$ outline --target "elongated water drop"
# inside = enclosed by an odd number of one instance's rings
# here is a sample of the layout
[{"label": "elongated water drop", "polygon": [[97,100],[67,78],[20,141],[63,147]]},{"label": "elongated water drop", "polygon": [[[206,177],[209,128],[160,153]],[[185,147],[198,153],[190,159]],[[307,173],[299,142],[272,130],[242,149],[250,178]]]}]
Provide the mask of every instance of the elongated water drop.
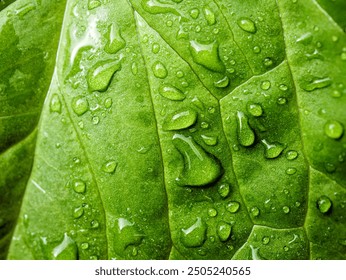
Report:
[{"label": "elongated water drop", "polygon": [[223,242],[227,241],[230,236],[232,228],[230,224],[223,221],[222,221],[218,223],[217,228],[217,234],[222,242]]},{"label": "elongated water drop", "polygon": [[56,260],[76,260],[78,251],[77,246],[74,240],[70,238],[65,232],[63,241],[57,246],[53,249],[52,254],[52,258]]},{"label": "elongated water drop", "polygon": [[59,94],[53,94],[51,98],[50,105],[50,112],[54,112],[61,113],[61,107],[62,107],[60,99],[58,95]]},{"label": "elongated water drop", "polygon": [[179,185],[184,186],[203,186],[208,185],[214,182],[222,175],[223,171],[219,160],[212,155],[208,153],[191,138],[193,137],[187,137],[178,133],[173,136],[173,142],[175,146],[182,155],[184,159],[184,166],[183,170],[179,176],[176,180]]},{"label": "elongated water drop", "polygon": [[102,91],[100,92],[106,91],[108,87],[115,72],[121,69],[121,64],[119,61],[107,60],[106,61],[102,61],[98,63],[93,67],[89,70],[87,78],[89,89],[91,91]]},{"label": "elongated water drop", "polygon": [[214,146],[216,145],[218,141],[218,137],[216,136],[201,135],[202,138],[205,144],[207,144],[209,146]]},{"label": "elongated water drop", "polygon": [[330,138],[334,139],[338,139],[341,138],[344,132],[344,128],[342,124],[339,122],[335,120],[329,120],[331,121],[327,121],[324,127],[324,131],[326,135]]},{"label": "elongated water drop", "polygon": [[238,26],[243,30],[250,33],[256,33],[257,29],[255,23],[251,20],[247,18],[242,18],[237,21]]},{"label": "elongated water drop", "polygon": [[238,131],[238,139],[240,144],[245,147],[251,146],[255,141],[255,136],[254,132],[250,126],[248,122],[248,118],[247,117],[243,112],[239,111],[237,113],[237,118],[238,128],[237,133]]},{"label": "elongated water drop", "polygon": [[182,111],[176,112],[166,118],[162,126],[164,130],[178,130],[187,128],[195,124],[197,119],[197,112],[191,109],[187,109]]},{"label": "elongated water drop", "polygon": [[223,63],[221,61],[219,57],[218,51],[218,47],[219,47],[216,41],[212,43],[208,44],[203,44],[196,41],[190,41],[190,51],[193,59],[197,64],[201,65],[210,70],[217,72],[223,72],[225,71],[225,67]]},{"label": "elongated water drop", "polygon": [[282,152],[285,148],[286,147],[282,144],[278,142],[275,142],[271,143],[264,139],[261,141],[265,148],[265,157],[269,159],[273,159],[278,157]]},{"label": "elongated water drop", "polygon": [[325,88],[331,85],[332,84],[332,80],[328,77],[324,77],[326,78],[315,78],[313,79],[309,82],[305,82],[301,84],[301,87],[305,90],[309,92],[313,91],[317,89],[320,89]]},{"label": "elongated water drop", "polygon": [[204,7],[203,11],[204,13],[204,15],[209,25],[214,25],[216,22],[216,20],[214,12],[208,7]]},{"label": "elongated water drop", "polygon": [[180,101],[184,100],[186,96],[185,95],[182,91],[175,87],[170,85],[162,85],[159,89],[159,91],[160,95],[168,99],[175,101]]},{"label": "elongated water drop", "polygon": [[113,54],[117,53],[117,52],[126,46],[125,41],[122,37],[120,31],[120,29],[113,23],[109,26],[108,30],[108,34],[107,43],[105,47],[105,51],[108,53]]},{"label": "elongated water drop", "polygon": [[101,6],[101,2],[98,0],[89,0],[88,3],[88,10],[92,10],[100,6]]},{"label": "elongated water drop", "polygon": [[197,247],[202,246],[206,239],[206,235],[207,227],[200,217],[198,217],[195,223],[188,228],[186,229],[182,229],[182,243],[187,247]]}]

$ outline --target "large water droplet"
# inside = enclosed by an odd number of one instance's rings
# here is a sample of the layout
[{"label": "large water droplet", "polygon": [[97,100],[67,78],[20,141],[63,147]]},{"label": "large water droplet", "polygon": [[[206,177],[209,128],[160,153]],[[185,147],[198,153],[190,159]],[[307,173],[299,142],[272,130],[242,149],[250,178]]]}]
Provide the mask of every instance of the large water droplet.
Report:
[{"label": "large water droplet", "polygon": [[52,258],[56,260],[76,260],[78,251],[77,246],[74,240],[70,238],[65,232],[63,241],[57,246],[53,249],[52,254]]},{"label": "large water droplet", "polygon": [[309,92],[316,90],[316,89],[320,89],[325,88],[331,85],[332,84],[332,80],[328,77],[324,78],[313,78],[311,81],[302,83],[301,86],[303,89]]},{"label": "large water droplet", "polygon": [[157,61],[153,64],[152,69],[153,73],[155,77],[162,79],[166,78],[168,73],[166,68],[161,62]]},{"label": "large water droplet", "polygon": [[214,12],[208,7],[204,7],[203,11],[204,13],[204,15],[209,25],[214,25],[216,22],[216,20]]},{"label": "large water droplet", "polygon": [[191,138],[193,137],[187,137],[176,133],[173,137],[173,142],[175,146],[182,155],[184,159],[184,166],[183,170],[180,175],[176,180],[179,185],[186,186],[204,186],[210,184],[214,182],[222,175],[223,171],[219,160],[212,155],[208,153]]},{"label": "large water droplet", "polygon": [[175,87],[170,85],[162,85],[159,89],[159,93],[164,97],[174,101],[180,101],[184,100],[186,96],[185,95],[182,91]]},{"label": "large water droplet", "polygon": [[238,128],[237,133],[238,131],[238,139],[240,144],[245,147],[251,146],[255,141],[255,136],[254,132],[250,126],[248,122],[248,118],[247,117],[243,112],[239,111],[237,113],[237,118]]},{"label": "large water droplet", "polygon": [[72,100],[71,106],[74,112],[79,116],[83,115],[83,114],[89,110],[89,104],[86,98],[82,96],[76,96],[78,97],[74,97]]},{"label": "large water droplet", "polygon": [[237,21],[238,26],[243,30],[250,33],[256,33],[257,30],[256,27],[255,23],[250,19],[246,18],[242,18]]},{"label": "large water droplet", "polygon": [[218,223],[217,228],[217,234],[222,242],[224,242],[228,240],[230,236],[232,228],[230,224],[223,221],[222,221]]},{"label": "large water droplet", "polygon": [[220,80],[216,82],[214,82],[214,86],[217,88],[225,88],[229,85],[229,81],[230,82],[228,77],[226,76]]},{"label": "large water droplet", "polygon": [[322,214],[326,214],[327,213],[331,210],[332,206],[332,202],[328,196],[322,195],[317,201],[317,207]]},{"label": "large water droplet", "polygon": [[196,41],[190,41],[190,51],[193,59],[197,64],[201,65],[210,70],[218,72],[224,72],[225,68],[224,64],[221,61],[219,57],[218,50],[218,45],[215,40],[213,43],[207,44],[203,44],[199,43]]},{"label": "large water droplet", "polygon": [[331,121],[327,121],[324,127],[324,131],[326,135],[330,138],[334,139],[338,139],[341,138],[344,132],[344,128],[342,124],[339,122],[335,120],[329,120]]},{"label": "large water droplet", "polygon": [[125,47],[125,40],[122,38],[119,27],[114,23],[113,23],[109,26],[107,36],[108,34],[107,43],[105,47],[105,50],[107,53],[114,54],[118,52],[120,50]]},{"label": "large water droplet", "polygon": [[264,145],[265,149],[265,157],[269,159],[273,159],[278,157],[282,152],[285,148],[286,147],[282,144],[278,142],[275,142],[271,143],[264,139],[260,142]]},{"label": "large water droplet", "polygon": [[182,229],[182,243],[187,247],[197,247],[202,246],[206,239],[206,235],[207,227],[200,217],[198,217],[196,221],[193,225],[186,229]]},{"label": "large water droplet", "polygon": [[59,94],[53,94],[51,98],[50,105],[50,112],[54,112],[61,113],[61,107],[62,107],[60,99],[58,95]]},{"label": "large water droplet", "polygon": [[164,130],[178,130],[187,128],[195,124],[195,123],[197,119],[197,112],[191,109],[187,109],[187,110],[176,112],[166,118],[162,126]]},{"label": "large water droplet", "polygon": [[115,72],[121,69],[121,64],[119,61],[107,60],[106,61],[102,61],[98,63],[97,63],[89,70],[87,79],[90,92],[91,91],[102,91],[100,92],[106,91],[108,87]]}]

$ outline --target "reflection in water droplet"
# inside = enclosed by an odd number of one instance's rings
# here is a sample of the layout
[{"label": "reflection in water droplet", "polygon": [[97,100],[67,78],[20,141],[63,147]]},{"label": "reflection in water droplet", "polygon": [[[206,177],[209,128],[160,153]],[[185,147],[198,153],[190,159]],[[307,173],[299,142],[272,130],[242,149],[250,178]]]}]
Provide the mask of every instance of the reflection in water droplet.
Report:
[{"label": "reflection in water droplet", "polygon": [[190,15],[193,19],[197,19],[199,15],[199,10],[195,8],[193,9],[191,9],[189,13]]},{"label": "reflection in water droplet", "polygon": [[240,18],[237,22],[238,26],[243,30],[250,33],[256,33],[257,30],[256,27],[255,23],[250,19],[246,18]]},{"label": "reflection in water droplet", "polygon": [[182,243],[187,247],[197,247],[202,246],[206,239],[206,235],[207,227],[200,217],[198,217],[196,221],[193,225],[186,229],[182,229]]},{"label": "reflection in water droplet", "polygon": [[328,196],[322,195],[317,201],[317,207],[322,214],[326,214],[327,213],[331,210],[332,206],[332,202]]},{"label": "reflection in water droplet", "polygon": [[255,136],[254,132],[250,126],[248,122],[248,118],[247,117],[243,112],[239,111],[237,113],[237,119],[238,127],[237,125],[238,139],[240,144],[245,147],[251,146],[255,141]]},{"label": "reflection in water droplet", "polygon": [[283,208],[282,208],[284,213],[287,214],[290,212],[290,208],[287,206],[283,206]]},{"label": "reflection in water droplet", "polygon": [[84,211],[83,207],[78,207],[74,209],[74,213],[73,214],[74,218],[77,218],[75,219],[82,217],[84,213]]},{"label": "reflection in water droplet", "polygon": [[297,169],[295,168],[287,168],[286,170],[286,174],[291,175],[295,174],[297,171]]},{"label": "reflection in water droplet", "polygon": [[107,90],[114,74],[117,71],[121,69],[121,65],[119,61],[107,60],[105,61],[101,61],[97,63],[89,70],[87,78],[89,90],[92,91],[100,91],[102,92]]},{"label": "reflection in water droplet", "polygon": [[266,90],[270,89],[271,86],[271,82],[267,80],[265,82],[264,80],[261,84],[261,88],[262,90]]},{"label": "reflection in water droplet", "polygon": [[324,131],[326,135],[330,138],[334,139],[338,139],[341,138],[344,133],[344,129],[343,125],[339,122],[335,120],[329,120],[331,121],[327,121],[324,127]]},{"label": "reflection in water droplet", "polygon": [[278,142],[269,143],[267,140],[264,139],[260,142],[264,145],[265,149],[265,157],[269,159],[273,159],[278,157],[282,152],[285,148],[286,147],[282,144]]},{"label": "reflection in water droplet", "polygon": [[110,108],[111,108],[113,102],[111,98],[109,97],[105,99],[104,104],[105,108],[109,109]]},{"label": "reflection in water droplet", "polygon": [[287,99],[284,97],[280,97],[277,99],[277,103],[280,105],[283,105],[287,103]]},{"label": "reflection in water droplet", "polygon": [[216,209],[214,208],[209,208],[208,211],[208,216],[213,217],[217,216],[218,213]]}]

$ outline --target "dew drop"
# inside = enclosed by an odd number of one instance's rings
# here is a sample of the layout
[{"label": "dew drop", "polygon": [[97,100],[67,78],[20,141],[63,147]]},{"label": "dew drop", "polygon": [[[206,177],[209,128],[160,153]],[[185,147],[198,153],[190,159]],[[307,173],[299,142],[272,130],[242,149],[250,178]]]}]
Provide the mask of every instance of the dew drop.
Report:
[{"label": "dew drop", "polygon": [[231,232],[232,228],[230,224],[223,221],[222,221],[217,224],[217,234],[222,242],[224,242],[228,240],[231,234]]},{"label": "dew drop", "polygon": [[334,139],[338,139],[342,137],[344,133],[344,129],[343,125],[339,122],[335,120],[329,120],[331,121],[327,121],[324,127],[324,131],[326,135],[330,138]]},{"label": "dew drop", "polygon": [[261,52],[261,48],[259,46],[255,46],[253,47],[253,51],[255,54],[259,54]]},{"label": "dew drop", "polygon": [[82,96],[76,96],[78,97],[74,97],[72,100],[71,106],[74,112],[79,116],[83,115],[85,113],[89,110],[89,104],[86,98]]},{"label": "dew drop", "polygon": [[168,131],[184,129],[190,127],[196,123],[197,119],[197,113],[196,111],[191,109],[187,109],[187,110],[176,112],[165,119],[162,126],[164,130]]},{"label": "dew drop", "polygon": [[73,214],[74,218],[78,219],[79,218],[83,216],[84,212],[84,211],[83,207],[78,207],[74,209],[74,213]]},{"label": "dew drop", "polygon": [[277,103],[280,105],[283,105],[287,103],[287,99],[284,97],[280,97],[277,99]]},{"label": "dew drop", "polygon": [[285,148],[286,147],[282,144],[278,142],[269,143],[267,140],[264,139],[260,142],[264,145],[265,149],[265,157],[269,159],[273,159],[278,157],[282,152]]},{"label": "dew drop", "polygon": [[294,150],[290,150],[286,152],[286,159],[289,160],[293,160],[297,158],[298,156],[298,152]]},{"label": "dew drop", "polygon": [[301,84],[302,89],[309,92],[313,91],[317,89],[320,89],[325,88],[331,85],[332,84],[332,80],[328,77],[324,78],[314,78],[309,82],[305,83],[305,82]]},{"label": "dew drop", "polygon": [[89,248],[89,244],[87,242],[83,242],[82,244],[81,242],[81,249],[84,250],[88,249]]},{"label": "dew drop", "polygon": [[86,183],[84,181],[80,180],[76,180],[72,181],[72,186],[75,192],[80,194],[85,193],[86,189]]},{"label": "dew drop", "polygon": [[283,206],[283,208],[282,209],[285,214],[288,214],[290,212],[290,208],[287,206]]},{"label": "dew drop", "polygon": [[265,58],[263,62],[266,67],[269,67],[273,65],[273,60],[270,58]]},{"label": "dew drop", "polygon": [[88,10],[92,10],[100,6],[101,6],[101,2],[98,0],[89,0],[88,3]]},{"label": "dew drop", "polygon": [[52,258],[55,260],[76,260],[77,258],[77,246],[74,240],[70,238],[65,232],[63,241],[52,250]]},{"label": "dew drop", "polygon": [[206,129],[210,128],[209,127],[209,124],[206,122],[201,122],[201,128]]},{"label": "dew drop", "polygon": [[327,213],[331,210],[332,206],[332,202],[328,196],[322,195],[317,201],[317,207],[322,214],[326,214]]},{"label": "dew drop", "polygon": [[53,94],[51,98],[50,105],[50,112],[62,113],[61,112],[61,107],[62,107],[60,99],[58,95],[59,94]]},{"label": "dew drop", "polygon": [[137,75],[138,71],[138,66],[136,62],[133,62],[131,66],[131,72],[134,74],[132,75]]},{"label": "dew drop", "polygon": [[238,26],[243,30],[247,32],[252,33],[254,34],[257,31],[255,23],[250,19],[246,18],[240,18],[237,22]]},{"label": "dew drop", "polygon": [[252,207],[250,211],[251,215],[255,217],[258,217],[260,213],[260,212],[259,208],[255,207]]},{"label": "dew drop", "polygon": [[185,247],[197,247],[202,246],[206,239],[206,235],[207,227],[200,217],[198,217],[196,221],[193,225],[186,229],[182,229],[182,243],[183,243]]},{"label": "dew drop", "polygon": [[198,18],[199,14],[199,10],[195,8],[193,10],[192,8],[189,12],[189,13],[191,17],[191,18],[196,19]]},{"label": "dew drop", "polygon": [[219,184],[218,191],[219,195],[223,198],[225,198],[229,195],[230,191],[230,187],[229,184],[225,183],[220,185]]},{"label": "dew drop", "polygon": [[218,81],[214,82],[214,86],[217,88],[226,88],[229,84],[230,82],[228,77],[226,75],[225,77]]},{"label": "dew drop", "polygon": [[105,47],[105,51],[110,54],[114,54],[118,52],[120,50],[125,47],[125,40],[122,38],[119,27],[114,23],[112,23],[108,28],[108,34],[107,32],[108,37],[107,39],[107,43]]},{"label": "dew drop", "polygon": [[211,146],[215,146],[218,142],[218,137],[216,136],[201,135],[201,137],[206,145]]},{"label": "dew drop", "polygon": [[270,238],[268,236],[264,236],[262,239],[262,244],[266,245],[270,242]]},{"label": "dew drop", "polygon": [[91,228],[93,229],[97,229],[99,226],[99,222],[96,220],[92,220],[90,223]]},{"label": "dew drop", "polygon": [[270,89],[271,85],[271,82],[267,80],[262,82],[260,87],[261,87],[262,90],[266,90]]},{"label": "dew drop", "polygon": [[153,64],[152,69],[153,73],[156,78],[158,78],[163,79],[167,77],[168,73],[166,68],[161,62],[157,61]]},{"label": "dew drop", "polygon": [[156,54],[160,51],[160,45],[156,43],[155,42],[152,46],[152,51],[155,55]]},{"label": "dew drop", "polygon": [[295,168],[287,168],[286,170],[286,174],[291,175],[295,174],[297,171],[297,169]]},{"label": "dew drop", "polygon": [[240,207],[240,203],[236,201],[232,201],[228,202],[226,206],[226,210],[230,212],[230,213],[234,213],[238,212],[238,211]]},{"label": "dew drop", "polygon": [[215,14],[213,12],[209,7],[204,7],[203,11],[204,13],[205,19],[206,19],[208,24],[210,25],[214,25],[216,22]]},{"label": "dew drop", "polygon": [[208,211],[208,216],[212,217],[216,217],[218,213],[216,209],[214,208],[209,208]]},{"label": "dew drop", "polygon": [[245,147],[251,146],[255,141],[255,136],[254,132],[250,126],[248,122],[248,118],[247,117],[243,112],[239,111],[237,113],[237,118],[238,128],[237,133],[238,131],[238,139],[240,144]]},{"label": "dew drop", "polygon": [[98,91],[102,92],[107,90],[114,74],[117,71],[121,69],[121,65],[119,61],[107,60],[105,61],[99,61],[101,62],[95,64],[89,71],[87,76],[88,86],[90,91]]},{"label": "dew drop", "polygon": [[249,103],[247,104],[247,108],[248,114],[249,112],[252,116],[257,117],[261,116],[263,114],[263,110],[260,104],[254,103]]},{"label": "dew drop", "polygon": [[160,95],[168,99],[175,101],[180,101],[184,100],[186,96],[185,95],[181,90],[173,86],[169,85],[162,85],[159,89],[159,91]]},{"label": "dew drop", "polygon": [[107,173],[111,173],[111,174],[115,172],[117,165],[117,163],[113,160],[109,160],[111,161],[108,161],[102,165],[102,171],[106,172]]},{"label": "dew drop", "polygon": [[92,116],[92,122],[95,126],[96,125],[98,124],[100,120],[98,116],[94,116],[93,118]]},{"label": "dew drop", "polygon": [[327,163],[329,162],[325,163],[325,168],[328,173],[334,173],[336,170],[336,166],[332,163]]},{"label": "dew drop", "polygon": [[105,99],[104,104],[105,108],[109,109],[110,108],[111,108],[113,103],[112,98],[109,97]]},{"label": "dew drop", "polygon": [[195,63],[196,63],[203,66],[208,69],[217,72],[224,72],[225,68],[224,64],[221,61],[219,57],[218,50],[218,45],[215,40],[213,43],[207,44],[203,44],[199,43],[196,41],[190,41],[190,51],[193,59]]}]

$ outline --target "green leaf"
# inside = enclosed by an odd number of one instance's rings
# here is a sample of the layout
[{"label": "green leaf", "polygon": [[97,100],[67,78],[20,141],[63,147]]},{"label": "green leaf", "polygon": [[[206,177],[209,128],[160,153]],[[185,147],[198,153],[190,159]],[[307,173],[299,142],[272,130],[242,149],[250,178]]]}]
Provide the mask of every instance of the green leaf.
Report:
[{"label": "green leaf", "polygon": [[0,259],[346,259],[346,164],[345,111],[346,39],[343,1],[285,1],[265,0],[253,1],[201,0],[197,5],[192,1],[149,0],[87,1],[18,0],[0,2],[0,191]]}]

